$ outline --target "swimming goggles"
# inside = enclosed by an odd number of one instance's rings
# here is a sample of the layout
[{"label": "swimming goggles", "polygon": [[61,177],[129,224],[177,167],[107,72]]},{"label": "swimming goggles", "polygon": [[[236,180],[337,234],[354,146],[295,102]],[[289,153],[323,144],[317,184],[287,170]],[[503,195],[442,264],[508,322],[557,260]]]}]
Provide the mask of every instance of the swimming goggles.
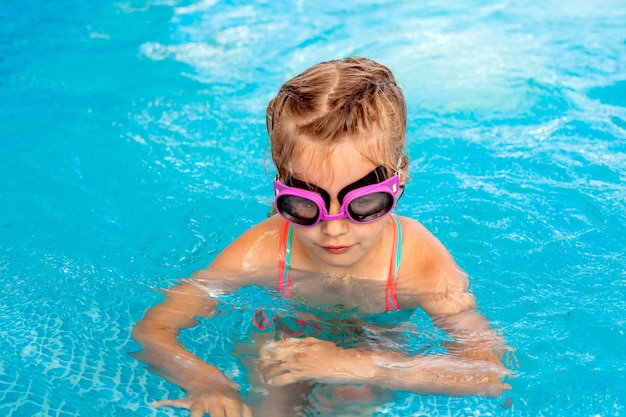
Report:
[{"label": "swimming goggles", "polygon": [[340,213],[333,215],[329,215],[330,199],[328,192],[319,187],[294,178],[290,175],[286,178],[285,183],[274,181],[276,211],[286,220],[297,225],[305,227],[312,227],[321,221],[347,218],[357,223],[370,223],[382,217],[392,210],[401,194],[403,188],[400,184],[398,173],[387,179],[386,168],[380,166],[364,177],[342,189],[338,194],[337,198],[341,206]]}]

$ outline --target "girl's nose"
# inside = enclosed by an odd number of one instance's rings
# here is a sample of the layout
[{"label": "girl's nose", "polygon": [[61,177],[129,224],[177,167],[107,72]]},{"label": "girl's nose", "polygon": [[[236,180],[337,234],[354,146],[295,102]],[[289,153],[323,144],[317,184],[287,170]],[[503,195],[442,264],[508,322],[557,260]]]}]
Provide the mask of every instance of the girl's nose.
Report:
[{"label": "girl's nose", "polygon": [[[339,218],[341,219],[330,220],[326,220],[321,222],[322,232],[329,236],[339,236],[346,233],[349,227],[348,223],[351,220],[347,218]],[[340,204],[336,201],[332,201],[330,206],[329,215],[335,215],[340,213],[341,209]]]}]

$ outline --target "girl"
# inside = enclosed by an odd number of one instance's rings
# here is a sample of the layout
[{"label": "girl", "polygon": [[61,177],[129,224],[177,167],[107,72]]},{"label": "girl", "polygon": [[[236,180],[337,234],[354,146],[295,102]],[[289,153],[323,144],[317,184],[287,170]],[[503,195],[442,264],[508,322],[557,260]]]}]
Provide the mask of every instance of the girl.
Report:
[{"label": "girl", "polygon": [[[284,84],[267,108],[267,128],[271,141],[271,152],[278,174],[274,184],[276,214],[244,233],[221,253],[207,269],[197,272],[168,291],[164,303],[149,309],[132,333],[144,350],[135,355],[162,376],[183,388],[188,395],[184,399],[159,401],[153,405],[189,408],[192,417],[213,416],[263,416],[294,415],[311,403],[311,390],[321,384],[334,387],[334,396],[358,397],[377,387],[428,394],[497,396],[510,387],[501,381],[509,372],[500,362],[503,345],[485,318],[476,312],[475,298],[468,292],[468,280],[439,241],[418,222],[391,213],[404,188],[409,161],[405,153],[406,106],[403,95],[388,67],[364,58],[350,58],[318,64]],[[248,364],[250,380],[256,387],[244,403],[237,385],[216,368],[185,350],[177,341],[179,330],[197,325],[195,317],[210,317],[216,310],[217,296],[249,284],[278,288],[283,297],[296,297],[321,305],[337,305],[366,314],[421,308],[451,337],[446,354],[410,356],[397,351],[381,350],[361,343],[346,347],[286,324],[280,317],[269,317],[262,311],[255,313],[254,326],[271,332],[260,333],[255,360]],[[314,324],[299,320],[295,325],[318,327]]]}]

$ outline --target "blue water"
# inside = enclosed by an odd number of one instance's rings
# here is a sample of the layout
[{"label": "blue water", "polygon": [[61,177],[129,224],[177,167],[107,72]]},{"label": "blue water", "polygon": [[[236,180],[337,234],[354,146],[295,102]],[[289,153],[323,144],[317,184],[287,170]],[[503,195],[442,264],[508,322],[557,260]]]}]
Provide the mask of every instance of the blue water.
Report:
[{"label": "blue water", "polygon": [[[399,394],[379,409],[378,415],[401,416],[626,416],[626,255],[626,3],[620,0],[576,1],[414,1],[270,2],[61,0],[53,2],[8,0],[0,11],[0,416],[183,416],[183,411],[149,409],[147,403],[179,392],[127,355],[137,348],[128,333],[146,309],[162,299],[157,290],[207,265],[226,244],[267,214],[272,172],[264,127],[264,107],[282,82],[318,61],[362,54],[391,66],[405,92],[409,108],[408,144],[412,177],[398,212],[418,218],[443,241],[469,275],[482,312],[500,328],[520,360],[512,391],[499,400]],[[198,329],[187,336],[199,351],[229,350],[228,317],[222,339],[210,339]],[[239,368],[225,357],[223,366],[235,378]],[[508,397],[513,406],[502,407]]]}]

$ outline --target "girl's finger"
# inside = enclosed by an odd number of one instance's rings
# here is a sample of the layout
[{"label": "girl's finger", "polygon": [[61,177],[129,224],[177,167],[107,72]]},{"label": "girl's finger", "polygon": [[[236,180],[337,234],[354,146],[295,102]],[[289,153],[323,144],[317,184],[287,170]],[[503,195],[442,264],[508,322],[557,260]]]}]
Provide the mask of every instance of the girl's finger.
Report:
[{"label": "girl's finger", "polygon": [[243,407],[242,417],[253,417],[253,413],[251,408],[247,405],[244,404]]},{"label": "girl's finger", "polygon": [[153,402],[150,405],[155,408],[167,407],[182,408],[187,408],[182,400],[161,400]]},{"label": "girl's finger", "polygon": [[[205,414],[203,409],[194,408],[193,410],[190,410],[190,417],[203,417],[204,415]],[[218,417],[222,417],[220,416],[215,416]]]},{"label": "girl's finger", "polygon": [[238,402],[232,403],[225,405],[224,409],[224,413],[225,417],[252,417],[252,412],[249,406],[243,403]]}]

